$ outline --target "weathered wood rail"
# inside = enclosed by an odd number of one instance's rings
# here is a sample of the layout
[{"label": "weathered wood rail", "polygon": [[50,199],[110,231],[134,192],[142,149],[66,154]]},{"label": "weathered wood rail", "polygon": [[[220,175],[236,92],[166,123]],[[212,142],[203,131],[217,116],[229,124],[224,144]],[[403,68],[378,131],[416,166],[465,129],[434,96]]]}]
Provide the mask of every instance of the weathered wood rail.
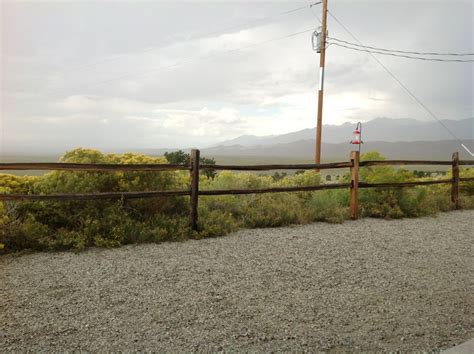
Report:
[{"label": "weathered wood rail", "polygon": [[90,164],[68,163],[0,163],[0,170],[54,170],[77,171],[95,171],[99,172],[110,171],[131,171],[135,172],[142,171],[192,170],[190,166],[171,164]]},{"label": "weathered wood rail", "polygon": [[[67,163],[0,163],[0,171],[25,170],[52,170],[67,171],[112,172],[123,171],[134,172],[147,171],[151,172],[185,170],[190,171],[190,188],[185,190],[93,193],[81,194],[51,194],[45,195],[23,194],[0,194],[0,201],[16,201],[20,200],[41,201],[103,200],[137,199],[176,196],[190,196],[190,225],[193,230],[198,230],[198,208],[199,196],[236,195],[270,193],[293,192],[308,192],[321,190],[342,189],[350,188],[350,212],[352,219],[358,219],[358,188],[399,188],[439,184],[451,184],[451,199],[455,209],[460,209],[459,194],[459,183],[464,182],[472,182],[474,178],[459,178],[459,165],[474,166],[474,160],[460,160],[457,152],[453,154],[451,161],[399,160],[360,161],[359,151],[352,151],[348,162],[340,162],[321,164],[281,164],[259,165],[212,165],[200,164],[200,150],[192,150],[190,165],[164,164],[89,164]],[[350,168],[350,183],[325,184],[310,186],[279,187],[254,189],[204,190],[199,190],[199,177],[201,169],[249,171],[288,170],[314,170]],[[452,166],[452,179],[447,179],[386,183],[373,183],[359,182],[359,171],[360,167],[383,166],[391,165],[429,165]]]}]

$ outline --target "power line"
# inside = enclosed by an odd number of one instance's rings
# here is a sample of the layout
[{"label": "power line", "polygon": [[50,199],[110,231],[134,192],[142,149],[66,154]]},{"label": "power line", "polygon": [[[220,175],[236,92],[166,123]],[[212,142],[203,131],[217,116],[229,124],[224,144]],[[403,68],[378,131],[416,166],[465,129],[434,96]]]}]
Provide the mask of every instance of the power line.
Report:
[{"label": "power line", "polygon": [[334,41],[347,44],[353,46],[379,51],[383,51],[396,53],[409,54],[428,56],[474,56],[474,53],[451,53],[429,52],[423,52],[407,51],[388,49],[370,46],[364,45],[362,45],[355,43],[331,37],[327,37],[330,39]]},{"label": "power line", "polygon": [[[444,128],[454,139],[458,141],[465,150],[468,151],[471,156],[474,156],[474,155],[451,130],[436,116],[434,112],[427,107],[403,82],[384,65],[374,54],[369,52],[369,55],[390,75],[421,107],[434,119],[440,123]],[[363,45],[353,33],[341,22],[328,10],[329,15],[359,44],[363,47]]]},{"label": "power line", "polygon": [[[118,81],[131,77],[138,77],[146,75],[163,70],[181,66],[185,63],[194,61],[199,60],[211,59],[214,57],[224,54],[226,54],[264,45],[273,42],[297,36],[314,30],[314,28],[308,29],[296,32],[283,36],[266,40],[241,47],[221,51],[207,55],[194,57],[186,58],[179,62],[168,65],[153,68],[144,72],[127,74],[117,77],[109,79],[102,81],[95,82],[81,87],[81,89],[109,83],[111,82]],[[51,93],[52,96],[57,96],[63,93]]]},{"label": "power line", "polygon": [[[237,25],[230,26],[217,30],[206,32],[203,34],[199,34],[186,39],[187,41],[199,38],[212,36],[219,34],[223,34],[231,30],[235,30],[240,28],[244,28],[249,25],[263,22],[279,17],[294,13],[306,9],[312,9],[312,7],[322,3],[319,1],[308,5],[302,6],[288,10],[278,13],[270,15],[257,19],[241,23]],[[161,48],[152,47],[154,48],[147,48],[135,53],[119,54],[112,57],[106,58],[93,62],[67,68],[59,70],[62,72],[74,69],[79,69],[97,65],[107,62],[119,60],[122,58],[136,55],[154,51]]]},{"label": "power line", "polygon": [[426,61],[445,62],[469,63],[474,63],[474,59],[469,60],[455,59],[446,59],[432,58],[418,57],[406,55],[387,52],[378,51],[366,49],[365,50],[363,46],[351,47],[343,44],[332,42],[333,45],[356,51],[362,52],[373,53],[377,54],[390,56],[410,59]]}]

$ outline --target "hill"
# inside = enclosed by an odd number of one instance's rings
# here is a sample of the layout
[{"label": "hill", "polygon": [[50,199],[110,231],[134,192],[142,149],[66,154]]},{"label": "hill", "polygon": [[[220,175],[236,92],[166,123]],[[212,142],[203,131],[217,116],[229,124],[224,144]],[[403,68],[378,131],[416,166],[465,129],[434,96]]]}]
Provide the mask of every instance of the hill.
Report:
[{"label": "hill", "polygon": [[[452,139],[452,136],[437,122],[432,121],[424,122],[413,119],[399,119],[377,118],[363,124],[363,139],[366,141],[382,141],[387,142],[410,141],[436,141]],[[315,139],[315,128],[311,129],[307,129],[280,135],[260,136],[246,135],[219,143],[218,146],[233,146],[238,145],[246,147],[253,146],[269,146],[279,144],[293,143],[299,141]],[[341,125],[323,125],[323,142],[330,143],[341,143],[350,141],[355,124],[351,123],[345,123]],[[442,123],[461,139],[470,140],[474,138],[474,118],[460,120],[443,120]]]},{"label": "hill", "polygon": [[[382,155],[392,159],[440,159],[445,160],[450,158],[452,152],[459,151],[461,159],[473,159],[460,146],[459,142],[454,140],[434,141],[395,142],[373,141],[368,141],[362,145],[362,151],[370,151],[374,150],[379,151]],[[233,156],[264,157],[267,161],[269,157],[294,158],[303,160],[312,159],[314,155],[314,140],[300,140],[295,142],[265,146],[244,147],[240,145],[226,146],[220,146],[201,150],[203,155],[211,157],[226,156]],[[333,144],[323,143],[322,147],[323,161],[347,159],[350,151],[357,147],[346,142],[345,143]],[[474,140],[464,140],[463,143],[468,146],[473,146]]]}]

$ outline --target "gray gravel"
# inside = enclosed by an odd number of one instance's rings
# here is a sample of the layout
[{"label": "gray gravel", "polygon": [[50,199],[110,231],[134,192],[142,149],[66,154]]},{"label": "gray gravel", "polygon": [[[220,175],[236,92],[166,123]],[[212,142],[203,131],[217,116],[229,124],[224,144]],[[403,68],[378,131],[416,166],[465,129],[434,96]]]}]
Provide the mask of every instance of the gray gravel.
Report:
[{"label": "gray gravel", "polygon": [[0,278],[0,351],[23,350],[152,351],[284,351],[439,350],[464,342],[474,336],[474,263],[473,259],[474,211],[443,213],[435,218],[410,219],[389,221],[368,219],[336,225],[322,223],[284,228],[244,230],[226,237],[178,243],[149,244],[112,249],[93,249],[80,253],[39,253],[21,256],[0,256],[1,273]]}]

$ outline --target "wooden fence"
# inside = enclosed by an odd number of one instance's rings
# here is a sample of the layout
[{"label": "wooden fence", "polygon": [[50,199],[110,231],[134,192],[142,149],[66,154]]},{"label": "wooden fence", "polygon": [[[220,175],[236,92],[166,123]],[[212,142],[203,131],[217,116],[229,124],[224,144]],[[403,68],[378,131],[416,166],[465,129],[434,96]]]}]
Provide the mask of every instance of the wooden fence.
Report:
[{"label": "wooden fence", "polygon": [[[474,178],[459,178],[459,165],[474,165],[474,161],[461,161],[457,152],[453,154],[451,161],[399,160],[359,161],[359,152],[355,151],[351,152],[349,161],[323,164],[284,164],[262,165],[210,165],[200,164],[200,150],[192,150],[190,165],[162,164],[88,164],[66,163],[0,163],[0,170],[47,170],[116,172],[117,171],[164,171],[189,170],[191,179],[190,188],[186,190],[96,193],[80,194],[56,194],[42,195],[0,194],[0,201],[31,200],[41,201],[54,200],[60,201],[81,200],[126,199],[149,198],[167,196],[190,196],[190,224],[193,230],[198,230],[198,206],[199,196],[234,195],[287,192],[303,192],[334,189],[350,189],[350,213],[352,219],[358,219],[358,188],[397,188],[438,184],[451,184],[451,199],[455,208],[459,210],[459,186],[460,182],[474,181]],[[326,184],[311,186],[280,187],[253,189],[211,190],[199,190],[199,177],[201,169],[246,171],[289,170],[313,170],[350,168],[350,183],[342,183]],[[435,180],[394,183],[371,183],[359,182],[359,171],[360,167],[381,166],[388,165],[436,165],[452,167],[452,178]]]}]

